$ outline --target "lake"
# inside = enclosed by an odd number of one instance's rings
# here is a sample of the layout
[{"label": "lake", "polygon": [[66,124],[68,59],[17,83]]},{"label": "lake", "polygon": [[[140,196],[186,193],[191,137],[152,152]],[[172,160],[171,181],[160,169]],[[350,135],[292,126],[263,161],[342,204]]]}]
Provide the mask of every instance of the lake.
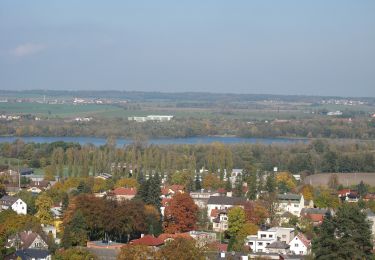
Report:
[{"label": "lake", "polygon": [[[180,144],[209,144],[215,142],[220,142],[226,144],[254,143],[267,144],[289,144],[301,142],[307,143],[309,139],[297,138],[246,138],[227,136],[207,136],[203,137],[196,137],[174,138],[168,138],[148,139],[147,142],[149,144],[161,145]],[[33,137],[16,137],[0,136],[0,143],[13,142],[18,139],[22,139],[24,142],[29,143],[33,142],[36,143],[50,143],[58,141],[71,142],[78,143],[82,145],[87,144],[92,144],[96,146],[104,145],[106,142],[106,138],[94,137],[43,137],[39,136]],[[130,144],[133,142],[131,139],[117,138],[116,140],[118,148],[119,147]]]}]

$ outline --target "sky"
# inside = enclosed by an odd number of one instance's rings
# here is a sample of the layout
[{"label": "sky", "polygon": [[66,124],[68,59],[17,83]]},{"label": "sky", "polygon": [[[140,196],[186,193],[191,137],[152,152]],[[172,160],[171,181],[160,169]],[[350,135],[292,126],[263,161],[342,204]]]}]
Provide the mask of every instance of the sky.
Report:
[{"label": "sky", "polygon": [[375,0],[316,0],[312,1],[270,0],[194,0],[184,1],[148,0],[119,1],[79,0],[42,0],[34,1],[0,0],[0,90],[44,89],[65,90],[126,90],[176,92],[195,91],[230,93],[315,95],[375,97]]}]

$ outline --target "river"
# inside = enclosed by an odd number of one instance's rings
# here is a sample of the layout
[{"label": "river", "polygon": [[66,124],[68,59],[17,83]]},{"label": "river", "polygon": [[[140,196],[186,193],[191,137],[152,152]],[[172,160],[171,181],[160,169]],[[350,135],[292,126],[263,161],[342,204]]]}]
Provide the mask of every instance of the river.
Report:
[{"label": "river", "polygon": [[[206,136],[202,137],[196,137],[174,138],[168,138],[148,139],[147,142],[149,144],[161,145],[180,144],[209,144],[215,142],[220,142],[226,144],[253,143],[252,144],[258,143],[261,144],[289,144],[301,142],[307,143],[309,139],[297,138],[299,139],[291,138],[246,138],[227,136]],[[20,139],[27,143],[50,143],[60,141],[69,142],[73,142],[78,143],[82,145],[88,144],[92,144],[96,146],[104,145],[106,142],[106,138],[96,137],[44,137],[40,136],[30,137],[16,137],[0,136],[0,143],[10,142],[14,142],[15,140]],[[131,139],[117,138],[116,141],[118,147],[122,147],[123,145],[127,145],[133,142]]]}]

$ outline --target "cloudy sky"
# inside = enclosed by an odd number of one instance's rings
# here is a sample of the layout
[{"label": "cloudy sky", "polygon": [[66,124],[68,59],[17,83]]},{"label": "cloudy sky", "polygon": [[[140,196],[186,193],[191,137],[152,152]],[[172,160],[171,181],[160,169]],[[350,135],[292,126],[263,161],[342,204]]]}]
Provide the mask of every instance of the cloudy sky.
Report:
[{"label": "cloudy sky", "polygon": [[28,1],[0,0],[0,89],[113,89],[175,92],[188,91],[325,95],[356,96],[375,96],[375,0],[323,0],[307,1],[233,0],[145,1],[141,0],[97,1],[50,0]]}]

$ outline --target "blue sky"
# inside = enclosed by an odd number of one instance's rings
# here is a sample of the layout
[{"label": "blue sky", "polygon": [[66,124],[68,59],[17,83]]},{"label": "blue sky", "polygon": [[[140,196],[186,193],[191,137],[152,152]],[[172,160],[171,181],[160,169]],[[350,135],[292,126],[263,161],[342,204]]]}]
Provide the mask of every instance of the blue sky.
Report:
[{"label": "blue sky", "polygon": [[356,1],[342,0],[289,1],[247,0],[223,1],[219,0],[159,1],[68,1],[49,0],[29,1],[1,0],[0,5],[0,89],[101,89],[110,89],[172,92],[197,91],[246,93],[328,95],[351,96],[375,96],[375,0]]}]

